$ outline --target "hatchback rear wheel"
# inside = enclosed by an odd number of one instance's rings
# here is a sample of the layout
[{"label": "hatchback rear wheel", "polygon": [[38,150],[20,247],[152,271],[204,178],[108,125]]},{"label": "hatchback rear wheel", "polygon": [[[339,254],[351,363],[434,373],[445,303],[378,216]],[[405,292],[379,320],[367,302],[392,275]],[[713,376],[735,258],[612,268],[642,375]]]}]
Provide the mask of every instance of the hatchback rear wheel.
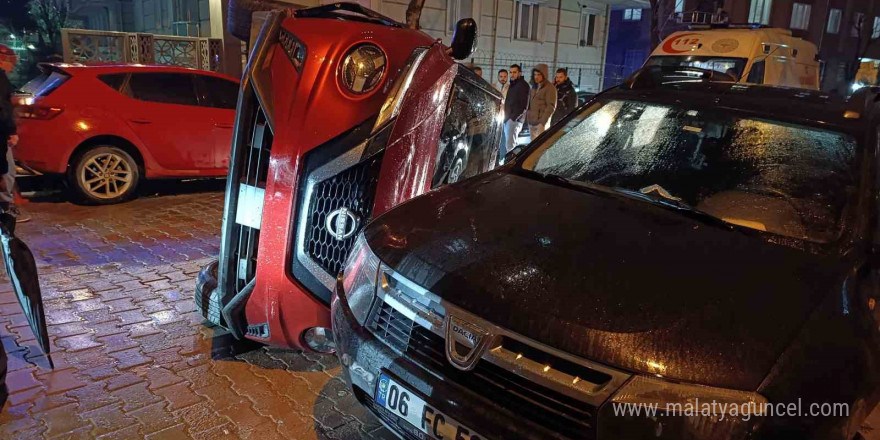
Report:
[{"label": "hatchback rear wheel", "polygon": [[73,161],[68,178],[72,187],[80,198],[87,203],[100,204],[110,204],[122,202],[133,197],[140,179],[140,174],[137,162],[126,151],[114,146],[105,145],[93,147],[81,154]]}]

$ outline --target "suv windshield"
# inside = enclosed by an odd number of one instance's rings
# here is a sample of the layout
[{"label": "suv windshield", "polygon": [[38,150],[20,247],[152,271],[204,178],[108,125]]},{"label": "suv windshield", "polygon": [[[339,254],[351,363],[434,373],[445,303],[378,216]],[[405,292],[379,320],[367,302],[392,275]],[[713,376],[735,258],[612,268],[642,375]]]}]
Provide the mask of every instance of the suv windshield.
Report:
[{"label": "suv windshield", "polygon": [[684,67],[693,67],[725,73],[739,80],[747,63],[747,59],[743,58],[736,58],[709,56],[652,56],[647,61],[645,66],[658,66],[671,67],[675,66]]},{"label": "suv windshield", "polygon": [[729,113],[630,101],[604,101],[590,106],[526,157],[522,167],[536,172],[609,187],[621,192],[641,195],[682,207],[691,207],[729,223],[814,242],[830,242],[839,235],[844,207],[856,185],[856,140],[847,134],[764,119],[738,118]]}]

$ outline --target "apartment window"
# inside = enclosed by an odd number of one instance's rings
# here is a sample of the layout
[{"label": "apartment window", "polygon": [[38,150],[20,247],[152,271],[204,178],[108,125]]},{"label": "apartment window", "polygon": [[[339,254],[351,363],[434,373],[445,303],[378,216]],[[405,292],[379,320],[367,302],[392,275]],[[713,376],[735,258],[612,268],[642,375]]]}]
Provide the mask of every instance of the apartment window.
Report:
[{"label": "apartment window", "polygon": [[515,28],[515,38],[520,39],[537,41],[539,36],[539,22],[540,14],[539,5],[520,1],[515,2],[516,12],[516,19],[514,24]]},{"label": "apartment window", "polygon": [[642,16],[642,9],[624,9],[624,21],[640,21]]},{"label": "apartment window", "polygon": [[458,21],[465,18],[474,18],[474,0],[448,0],[447,7],[449,23],[448,27],[449,31],[454,31]]},{"label": "apartment window", "polygon": [[770,14],[772,6],[772,0],[752,0],[749,15],[749,23],[758,23],[768,25],[770,20]]},{"label": "apartment window", "polygon": [[842,10],[838,9],[831,9],[829,13],[828,21],[827,26],[827,32],[830,34],[837,34],[839,31],[841,20],[842,14]]},{"label": "apartment window", "polygon": [[806,30],[809,26],[810,15],[811,11],[811,5],[802,3],[793,3],[791,22],[790,28],[795,29]]},{"label": "apartment window", "polygon": [[596,14],[586,13],[581,13],[580,32],[581,37],[579,45],[583,47],[586,46],[595,46],[595,41],[596,21],[597,17]]},{"label": "apartment window", "polygon": [[864,14],[859,12],[855,12],[853,16],[852,27],[851,25],[850,35],[853,37],[858,37],[862,30],[864,19]]},{"label": "apartment window", "polygon": [[684,12],[684,0],[675,0],[674,11],[676,13],[680,14]]},{"label": "apartment window", "polygon": [[878,16],[874,18],[874,20],[871,38],[876,39],[880,38],[880,16]]}]

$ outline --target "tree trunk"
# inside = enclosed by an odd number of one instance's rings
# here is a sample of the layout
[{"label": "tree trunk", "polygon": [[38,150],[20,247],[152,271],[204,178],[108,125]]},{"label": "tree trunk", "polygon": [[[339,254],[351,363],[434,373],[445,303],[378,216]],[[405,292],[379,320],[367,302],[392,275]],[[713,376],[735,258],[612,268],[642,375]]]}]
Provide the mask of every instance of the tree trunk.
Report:
[{"label": "tree trunk", "polygon": [[425,0],[410,0],[409,4],[406,11],[406,23],[408,28],[415,29],[420,29],[419,23],[420,19]]},{"label": "tree trunk", "polygon": [[661,0],[650,0],[651,9],[650,14],[651,25],[650,28],[651,49],[652,51],[661,43],[660,27],[661,29],[660,22],[664,11],[661,11]]}]

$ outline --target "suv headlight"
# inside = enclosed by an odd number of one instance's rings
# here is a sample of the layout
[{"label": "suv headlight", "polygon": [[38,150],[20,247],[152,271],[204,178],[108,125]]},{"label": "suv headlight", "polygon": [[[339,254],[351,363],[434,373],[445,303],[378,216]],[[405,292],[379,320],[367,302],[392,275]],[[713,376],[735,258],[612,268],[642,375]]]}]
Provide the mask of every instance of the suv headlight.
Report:
[{"label": "suv headlight", "polygon": [[342,275],[342,285],[345,292],[339,292],[347,302],[358,323],[364,325],[376,292],[377,277],[379,269],[380,261],[369,247],[362,231],[351,250],[345,264]]},{"label": "suv headlight", "polygon": [[636,376],[619,390],[612,399],[601,407],[599,418],[599,438],[653,439],[731,440],[747,438],[750,432],[760,424],[760,418],[765,415],[767,400],[758,393],[716,388],[698,385],[673,383],[659,378],[644,376]]},{"label": "suv headlight", "polygon": [[339,81],[345,91],[356,96],[368,94],[380,85],[387,70],[387,59],[384,52],[376,45],[368,43],[362,43],[352,47],[345,55],[339,69]]}]

